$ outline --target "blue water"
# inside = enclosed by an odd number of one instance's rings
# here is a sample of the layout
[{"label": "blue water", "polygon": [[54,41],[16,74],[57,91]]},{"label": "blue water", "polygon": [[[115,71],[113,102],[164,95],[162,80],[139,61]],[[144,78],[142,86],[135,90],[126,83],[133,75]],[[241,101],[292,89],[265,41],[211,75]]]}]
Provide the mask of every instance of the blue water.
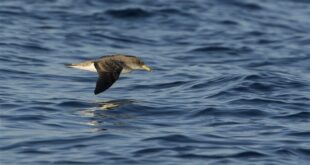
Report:
[{"label": "blue water", "polygon": [[[160,0],[154,1],[132,0],[103,1],[99,0],[1,0],[0,5],[0,159],[0,165],[77,164],[186,164],[190,165],[219,164],[309,164],[310,156],[310,1],[304,0],[259,1],[255,0],[212,0],[172,1]],[[98,74],[63,67],[63,64],[98,58],[101,55],[121,53],[139,56],[155,70],[150,73],[138,71],[123,76],[108,90],[96,97],[93,92]]]}]

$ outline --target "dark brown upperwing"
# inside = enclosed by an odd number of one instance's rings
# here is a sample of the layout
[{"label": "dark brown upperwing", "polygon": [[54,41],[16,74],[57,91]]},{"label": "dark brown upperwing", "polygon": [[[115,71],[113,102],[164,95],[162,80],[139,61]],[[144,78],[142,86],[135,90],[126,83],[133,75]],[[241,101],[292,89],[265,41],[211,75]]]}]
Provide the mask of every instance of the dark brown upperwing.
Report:
[{"label": "dark brown upperwing", "polygon": [[95,91],[94,89],[94,94],[96,95],[104,91],[113,85],[114,82],[118,79],[123,68],[121,63],[116,61],[112,61],[104,62],[100,61],[102,62],[95,62],[94,64],[97,71],[99,77],[97,81]]}]

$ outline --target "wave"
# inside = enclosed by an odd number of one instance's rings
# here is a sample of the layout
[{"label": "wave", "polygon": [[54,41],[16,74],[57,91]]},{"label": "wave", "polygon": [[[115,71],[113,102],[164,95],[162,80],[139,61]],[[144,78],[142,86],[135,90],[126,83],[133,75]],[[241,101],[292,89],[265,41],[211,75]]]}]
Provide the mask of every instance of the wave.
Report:
[{"label": "wave", "polygon": [[246,47],[247,46],[239,47],[234,47],[218,46],[214,46],[210,45],[212,46],[204,46],[192,49],[187,52],[190,53],[209,53],[209,57],[211,54],[211,53],[216,54],[218,56],[223,56],[223,54],[219,54],[219,53],[223,53],[233,55],[238,55],[246,53],[250,53],[253,52],[252,48]]},{"label": "wave", "polygon": [[235,117],[239,117],[243,118],[244,117],[258,117],[269,116],[269,113],[259,109],[247,108],[242,109],[240,108],[208,108],[201,110],[197,110],[191,113],[192,114],[188,117],[191,118],[203,118],[207,116],[226,116]]},{"label": "wave", "polygon": [[236,7],[243,9],[254,11],[264,10],[265,8],[261,5],[257,3],[253,2],[248,2],[237,0],[223,0],[225,1],[220,1],[224,4]]},{"label": "wave", "polygon": [[279,119],[289,119],[287,120],[294,119],[309,119],[310,117],[310,112],[297,112],[299,113],[295,113],[286,115],[275,116],[272,118]]}]

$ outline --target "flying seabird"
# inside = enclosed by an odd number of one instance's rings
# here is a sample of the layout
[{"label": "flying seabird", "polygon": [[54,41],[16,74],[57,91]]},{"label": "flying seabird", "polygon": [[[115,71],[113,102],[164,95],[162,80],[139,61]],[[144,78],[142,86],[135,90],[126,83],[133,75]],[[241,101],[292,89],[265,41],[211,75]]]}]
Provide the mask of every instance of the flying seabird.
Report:
[{"label": "flying seabird", "polygon": [[97,72],[99,77],[98,77],[95,90],[94,89],[94,94],[96,95],[104,91],[110,87],[111,87],[114,82],[118,79],[121,73],[126,73],[130,72],[134,70],[141,70],[152,71],[150,70],[152,69],[145,65],[143,61],[142,61],[138,58],[134,56],[126,55],[106,55],[108,56],[103,56],[100,58],[96,60],[92,60],[79,63],[75,64],[64,64],[67,66],[73,68],[95,72]]}]

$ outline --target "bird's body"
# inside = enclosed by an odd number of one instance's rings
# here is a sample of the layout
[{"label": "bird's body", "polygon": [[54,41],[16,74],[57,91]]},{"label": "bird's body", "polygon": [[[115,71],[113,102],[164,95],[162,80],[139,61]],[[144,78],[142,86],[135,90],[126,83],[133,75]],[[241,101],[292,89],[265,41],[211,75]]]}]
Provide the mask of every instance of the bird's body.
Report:
[{"label": "bird's body", "polygon": [[73,68],[90,71],[93,72],[97,72],[99,76],[94,93],[98,94],[104,91],[110,87],[119,77],[121,73],[127,73],[133,70],[144,70],[151,71],[151,69],[145,65],[143,61],[134,56],[124,55],[111,55],[107,56],[104,56],[96,60],[92,60],[79,63],[75,64],[66,64],[66,66]]}]

